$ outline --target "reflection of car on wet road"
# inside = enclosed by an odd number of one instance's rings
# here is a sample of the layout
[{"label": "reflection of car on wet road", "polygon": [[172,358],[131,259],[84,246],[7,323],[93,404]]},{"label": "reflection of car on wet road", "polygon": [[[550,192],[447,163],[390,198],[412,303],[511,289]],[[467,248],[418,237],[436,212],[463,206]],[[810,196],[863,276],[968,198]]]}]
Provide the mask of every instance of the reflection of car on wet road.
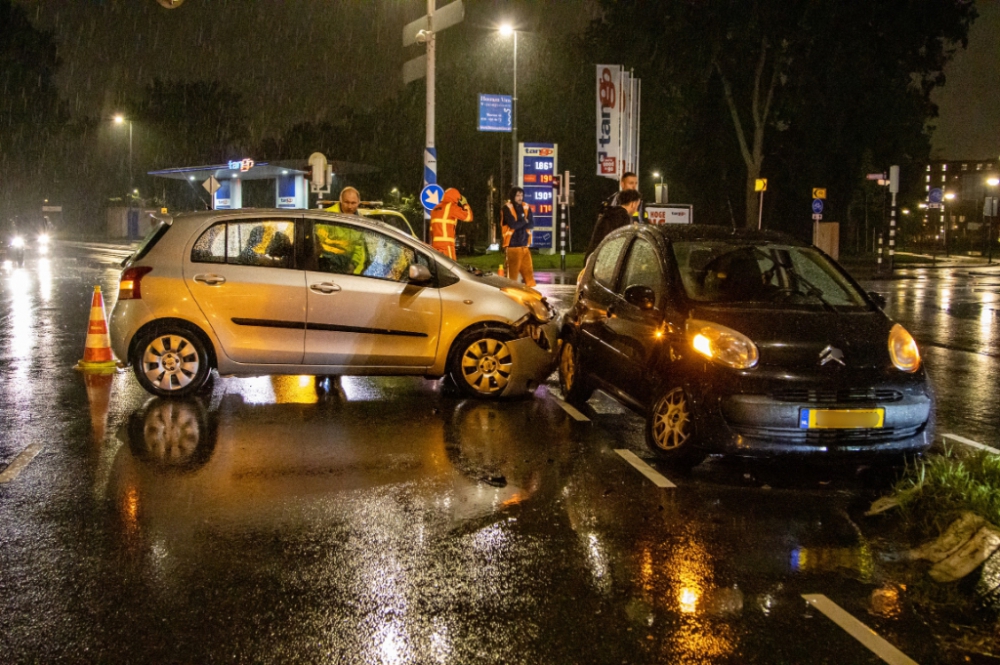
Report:
[{"label": "reflection of car on wet road", "polygon": [[154,228],[125,265],[110,322],[112,345],[119,358],[127,359],[144,389],[162,397],[192,394],[204,384],[214,366],[222,375],[251,376],[274,374],[451,376],[461,389],[474,396],[499,397],[527,393],[547,377],[554,365],[556,326],[553,310],[539,294],[502,278],[475,275],[416,240],[377,222],[319,211],[247,210],[192,214],[164,221]]},{"label": "reflection of car on wet road", "polygon": [[740,232],[714,227],[657,227],[641,225],[625,228],[609,236],[595,253],[581,277],[575,303],[564,317],[559,377],[566,398],[580,405],[598,388],[647,416],[646,437],[649,447],[663,458],[694,465],[710,452],[755,456],[788,453],[859,459],[921,451],[932,443],[933,400],[913,337],[879,310],[876,294],[865,294],[843,270],[817,250],[780,234]]}]

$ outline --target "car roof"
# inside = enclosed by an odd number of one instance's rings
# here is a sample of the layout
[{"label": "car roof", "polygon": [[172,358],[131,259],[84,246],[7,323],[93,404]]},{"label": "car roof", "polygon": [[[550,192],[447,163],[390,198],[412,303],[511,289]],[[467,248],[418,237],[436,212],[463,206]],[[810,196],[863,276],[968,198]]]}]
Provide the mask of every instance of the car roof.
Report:
[{"label": "car roof", "polygon": [[[304,215],[314,219],[321,218],[358,224],[380,230],[388,230],[410,240],[415,240],[414,236],[403,233],[394,227],[370,216],[362,215],[352,215],[317,209],[252,208],[241,208],[226,210],[202,211],[182,213],[172,218],[171,224],[192,225],[196,226],[209,220],[220,221],[265,215],[273,215],[277,217],[294,217]],[[374,210],[369,212],[374,215]]]},{"label": "car roof", "polygon": [[761,231],[750,229],[735,229],[731,227],[708,225],[663,224],[665,225],[641,225],[640,228],[657,235],[670,242],[682,241],[728,241],[738,243],[778,243],[796,246],[809,246],[798,239],[783,233],[767,230]]}]

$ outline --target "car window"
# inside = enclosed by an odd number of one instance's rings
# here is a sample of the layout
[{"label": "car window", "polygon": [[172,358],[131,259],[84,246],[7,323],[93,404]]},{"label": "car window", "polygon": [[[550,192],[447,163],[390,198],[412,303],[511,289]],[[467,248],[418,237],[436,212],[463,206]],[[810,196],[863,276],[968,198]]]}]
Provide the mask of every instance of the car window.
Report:
[{"label": "car window", "polygon": [[226,263],[226,223],[220,223],[212,226],[199,237],[192,250],[191,261],[205,263]]},{"label": "car window", "polygon": [[645,239],[639,238],[633,244],[623,271],[623,277],[619,284],[619,290],[622,294],[629,287],[635,285],[647,286],[653,290],[659,300],[665,288],[665,281],[658,256],[652,244]]},{"label": "car window", "polygon": [[201,263],[223,263],[264,267],[294,268],[294,245],[295,229],[294,222],[289,220],[248,220],[235,222],[225,222],[214,225],[205,231],[196,241],[192,250],[191,261]]},{"label": "car window", "polygon": [[294,266],[294,223],[290,221],[253,221],[228,222],[227,226],[227,263],[231,264],[267,267],[290,268]]},{"label": "car window", "polygon": [[395,228],[408,236],[412,236],[412,232],[408,223],[403,217],[392,214],[384,213],[379,214],[366,215],[366,217],[377,220]]},{"label": "car window", "polygon": [[705,302],[734,303],[767,303],[774,307],[845,308],[862,309],[867,307],[864,298],[828,259],[812,248],[765,243],[757,244],[726,241],[673,242],[672,247],[686,295],[694,300]]},{"label": "car window", "polygon": [[344,224],[315,222],[314,227],[316,265],[319,271],[337,274],[349,274],[401,282],[409,280],[409,266],[416,264],[431,268],[428,258],[385,234]]},{"label": "car window", "polygon": [[608,242],[598,250],[595,260],[595,266],[593,272],[594,279],[599,283],[610,289],[613,288],[614,274],[615,268],[621,253],[628,239],[627,235],[612,240]]}]

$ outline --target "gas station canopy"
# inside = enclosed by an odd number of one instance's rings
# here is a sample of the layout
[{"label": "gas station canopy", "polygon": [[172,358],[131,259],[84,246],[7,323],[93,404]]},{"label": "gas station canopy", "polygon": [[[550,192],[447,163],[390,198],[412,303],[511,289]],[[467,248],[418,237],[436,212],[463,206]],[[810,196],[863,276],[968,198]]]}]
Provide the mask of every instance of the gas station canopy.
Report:
[{"label": "gas station canopy", "polygon": [[[305,179],[309,174],[306,160],[290,160],[267,162],[259,162],[246,158],[230,161],[226,164],[176,168],[147,172],[153,176],[202,183],[206,190],[214,189],[214,209],[242,209],[242,193],[241,180],[275,180],[276,208],[308,208],[308,190]],[[334,176],[376,173],[378,168],[362,164],[333,161],[330,166]]]}]

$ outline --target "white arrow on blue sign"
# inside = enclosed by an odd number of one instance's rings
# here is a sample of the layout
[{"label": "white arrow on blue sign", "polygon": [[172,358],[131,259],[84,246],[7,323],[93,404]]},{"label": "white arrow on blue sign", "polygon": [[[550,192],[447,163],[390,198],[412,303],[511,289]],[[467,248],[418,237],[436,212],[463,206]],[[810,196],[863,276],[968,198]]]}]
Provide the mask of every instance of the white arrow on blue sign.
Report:
[{"label": "white arrow on blue sign", "polygon": [[812,204],[812,210],[814,214],[821,214],[824,209],[824,205],[823,200],[819,199],[813,199]]},{"label": "white arrow on blue sign", "polygon": [[426,185],[421,192],[420,199],[425,210],[430,211],[434,209],[440,202],[444,194],[444,190],[440,185],[434,184]]},{"label": "white arrow on blue sign", "polygon": [[928,197],[929,203],[941,203],[943,199],[943,190],[939,188],[934,188],[929,191]]}]

